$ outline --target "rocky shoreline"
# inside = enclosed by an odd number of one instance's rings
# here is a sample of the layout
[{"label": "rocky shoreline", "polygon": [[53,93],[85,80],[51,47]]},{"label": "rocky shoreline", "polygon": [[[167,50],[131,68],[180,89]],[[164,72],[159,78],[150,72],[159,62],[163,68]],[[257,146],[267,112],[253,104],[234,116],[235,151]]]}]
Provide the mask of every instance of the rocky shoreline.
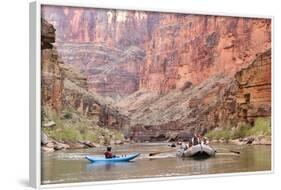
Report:
[{"label": "rocky shoreline", "polygon": [[[69,141],[60,141],[49,138],[48,137],[43,131],[41,134],[41,150],[44,152],[52,152],[61,150],[72,149],[79,149],[94,148],[102,146],[105,146],[103,145],[89,141],[79,141],[75,142]],[[129,142],[125,140],[117,140],[115,141],[110,143],[110,145],[121,145]]]},{"label": "rocky shoreline", "polygon": [[[102,146],[106,146],[100,144],[94,143],[90,141],[79,141],[75,142],[67,141],[59,141],[52,139],[48,138],[46,134],[42,132],[41,139],[41,148],[42,152],[53,152],[62,150],[73,149],[79,149],[94,148]],[[226,144],[231,143],[229,144],[244,145],[271,145],[271,137],[267,136],[259,136],[253,137],[255,136],[251,136],[249,137],[241,138],[229,140],[222,139],[216,140],[210,140],[210,144],[215,143],[221,143]],[[110,145],[121,145],[129,143],[136,143],[135,141],[123,140],[120,140],[110,143]],[[153,143],[151,142],[145,141],[147,142],[145,143]],[[170,141],[166,141],[164,142],[168,142]],[[169,142],[173,144],[175,143]]]},{"label": "rocky shoreline", "polygon": [[234,139],[228,140],[223,139],[215,140],[211,140],[210,143],[230,143],[238,145],[271,145],[271,137],[267,136],[259,135],[261,136],[251,136],[243,138]]}]

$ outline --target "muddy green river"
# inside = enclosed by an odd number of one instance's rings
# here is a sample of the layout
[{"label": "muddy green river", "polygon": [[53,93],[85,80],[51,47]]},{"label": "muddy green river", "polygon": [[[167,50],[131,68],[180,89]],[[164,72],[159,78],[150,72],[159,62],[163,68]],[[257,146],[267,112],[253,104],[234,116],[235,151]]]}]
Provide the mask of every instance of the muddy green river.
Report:
[{"label": "muddy green river", "polygon": [[[41,176],[42,184],[66,183],[77,182],[88,182],[110,180],[149,178],[172,176],[184,176],[208,174],[215,174],[260,171],[266,171],[271,170],[271,146],[265,146],[261,145],[251,146],[245,145],[241,146],[228,144],[214,144],[212,145],[217,151],[223,154],[218,154],[214,157],[203,160],[195,160],[191,158],[182,159],[175,156],[175,152],[170,152],[159,154],[158,158],[152,159],[147,155],[150,153],[172,149],[168,145],[168,143],[139,143],[137,144],[130,144],[115,146],[112,147],[115,154],[126,154],[134,152],[141,152],[140,156],[131,162],[104,164],[91,163],[85,159],[85,155],[99,155],[103,154],[105,147],[94,148],[90,149],[68,150],[49,153],[42,153],[42,171]],[[229,150],[239,151],[240,155],[231,153],[229,154]]]}]

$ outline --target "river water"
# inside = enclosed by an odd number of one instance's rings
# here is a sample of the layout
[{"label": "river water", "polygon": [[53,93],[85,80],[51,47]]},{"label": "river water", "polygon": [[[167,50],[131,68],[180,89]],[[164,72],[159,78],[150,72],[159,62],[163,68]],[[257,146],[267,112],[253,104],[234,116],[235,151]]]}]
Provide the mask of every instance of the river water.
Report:
[{"label": "river water", "polygon": [[[42,152],[42,172],[41,174],[42,184],[66,183],[75,182],[88,182],[108,180],[133,179],[172,176],[186,176],[202,174],[214,174],[259,171],[266,171],[271,170],[271,146],[256,145],[256,146],[224,144],[215,144],[211,145],[219,152],[215,157],[203,160],[196,160],[189,158],[182,159],[175,156],[175,152],[169,152],[160,154],[154,159],[152,159],[147,155],[154,152],[170,150],[168,143],[139,143],[135,144],[130,144],[115,146],[112,147],[115,154],[126,154],[134,152],[139,152],[142,154],[133,161],[123,163],[101,164],[91,163],[84,158],[87,155],[99,155],[103,154],[105,147],[94,148],[90,149],[68,150],[49,153]],[[229,153],[229,150],[239,151],[242,154]]]}]

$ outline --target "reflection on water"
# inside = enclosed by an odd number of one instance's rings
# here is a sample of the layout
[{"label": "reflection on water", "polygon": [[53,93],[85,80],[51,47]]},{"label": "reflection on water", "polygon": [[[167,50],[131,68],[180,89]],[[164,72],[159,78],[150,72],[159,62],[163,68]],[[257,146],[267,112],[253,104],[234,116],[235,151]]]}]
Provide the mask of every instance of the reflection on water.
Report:
[{"label": "reflection on water", "polygon": [[149,159],[148,153],[170,149],[167,143],[144,143],[142,144],[138,144],[124,145],[113,147],[114,153],[117,154],[128,154],[132,152],[141,152],[140,156],[134,160],[129,162],[109,163],[91,163],[85,159],[86,155],[102,155],[105,147],[91,149],[79,150],[69,150],[50,153],[42,153],[42,183],[45,184],[59,183],[78,182],[125,179],[131,179],[151,177],[174,176],[227,173],[271,170],[271,146],[240,146],[227,144],[223,145],[219,144],[214,146],[218,152],[229,152],[229,150],[235,150],[242,153],[239,155],[232,154],[226,155],[217,155],[216,157],[203,160],[196,160],[188,158],[177,158],[173,152],[162,154],[163,157],[156,159]]}]

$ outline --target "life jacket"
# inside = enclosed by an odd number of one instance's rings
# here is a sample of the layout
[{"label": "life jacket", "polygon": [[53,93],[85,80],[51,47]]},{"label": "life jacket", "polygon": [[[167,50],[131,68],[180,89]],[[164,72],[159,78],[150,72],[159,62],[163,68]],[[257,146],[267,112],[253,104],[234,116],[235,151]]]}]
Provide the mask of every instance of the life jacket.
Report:
[{"label": "life jacket", "polygon": [[111,152],[107,151],[105,153],[104,151],[105,158],[112,158],[113,156],[113,154]]}]

